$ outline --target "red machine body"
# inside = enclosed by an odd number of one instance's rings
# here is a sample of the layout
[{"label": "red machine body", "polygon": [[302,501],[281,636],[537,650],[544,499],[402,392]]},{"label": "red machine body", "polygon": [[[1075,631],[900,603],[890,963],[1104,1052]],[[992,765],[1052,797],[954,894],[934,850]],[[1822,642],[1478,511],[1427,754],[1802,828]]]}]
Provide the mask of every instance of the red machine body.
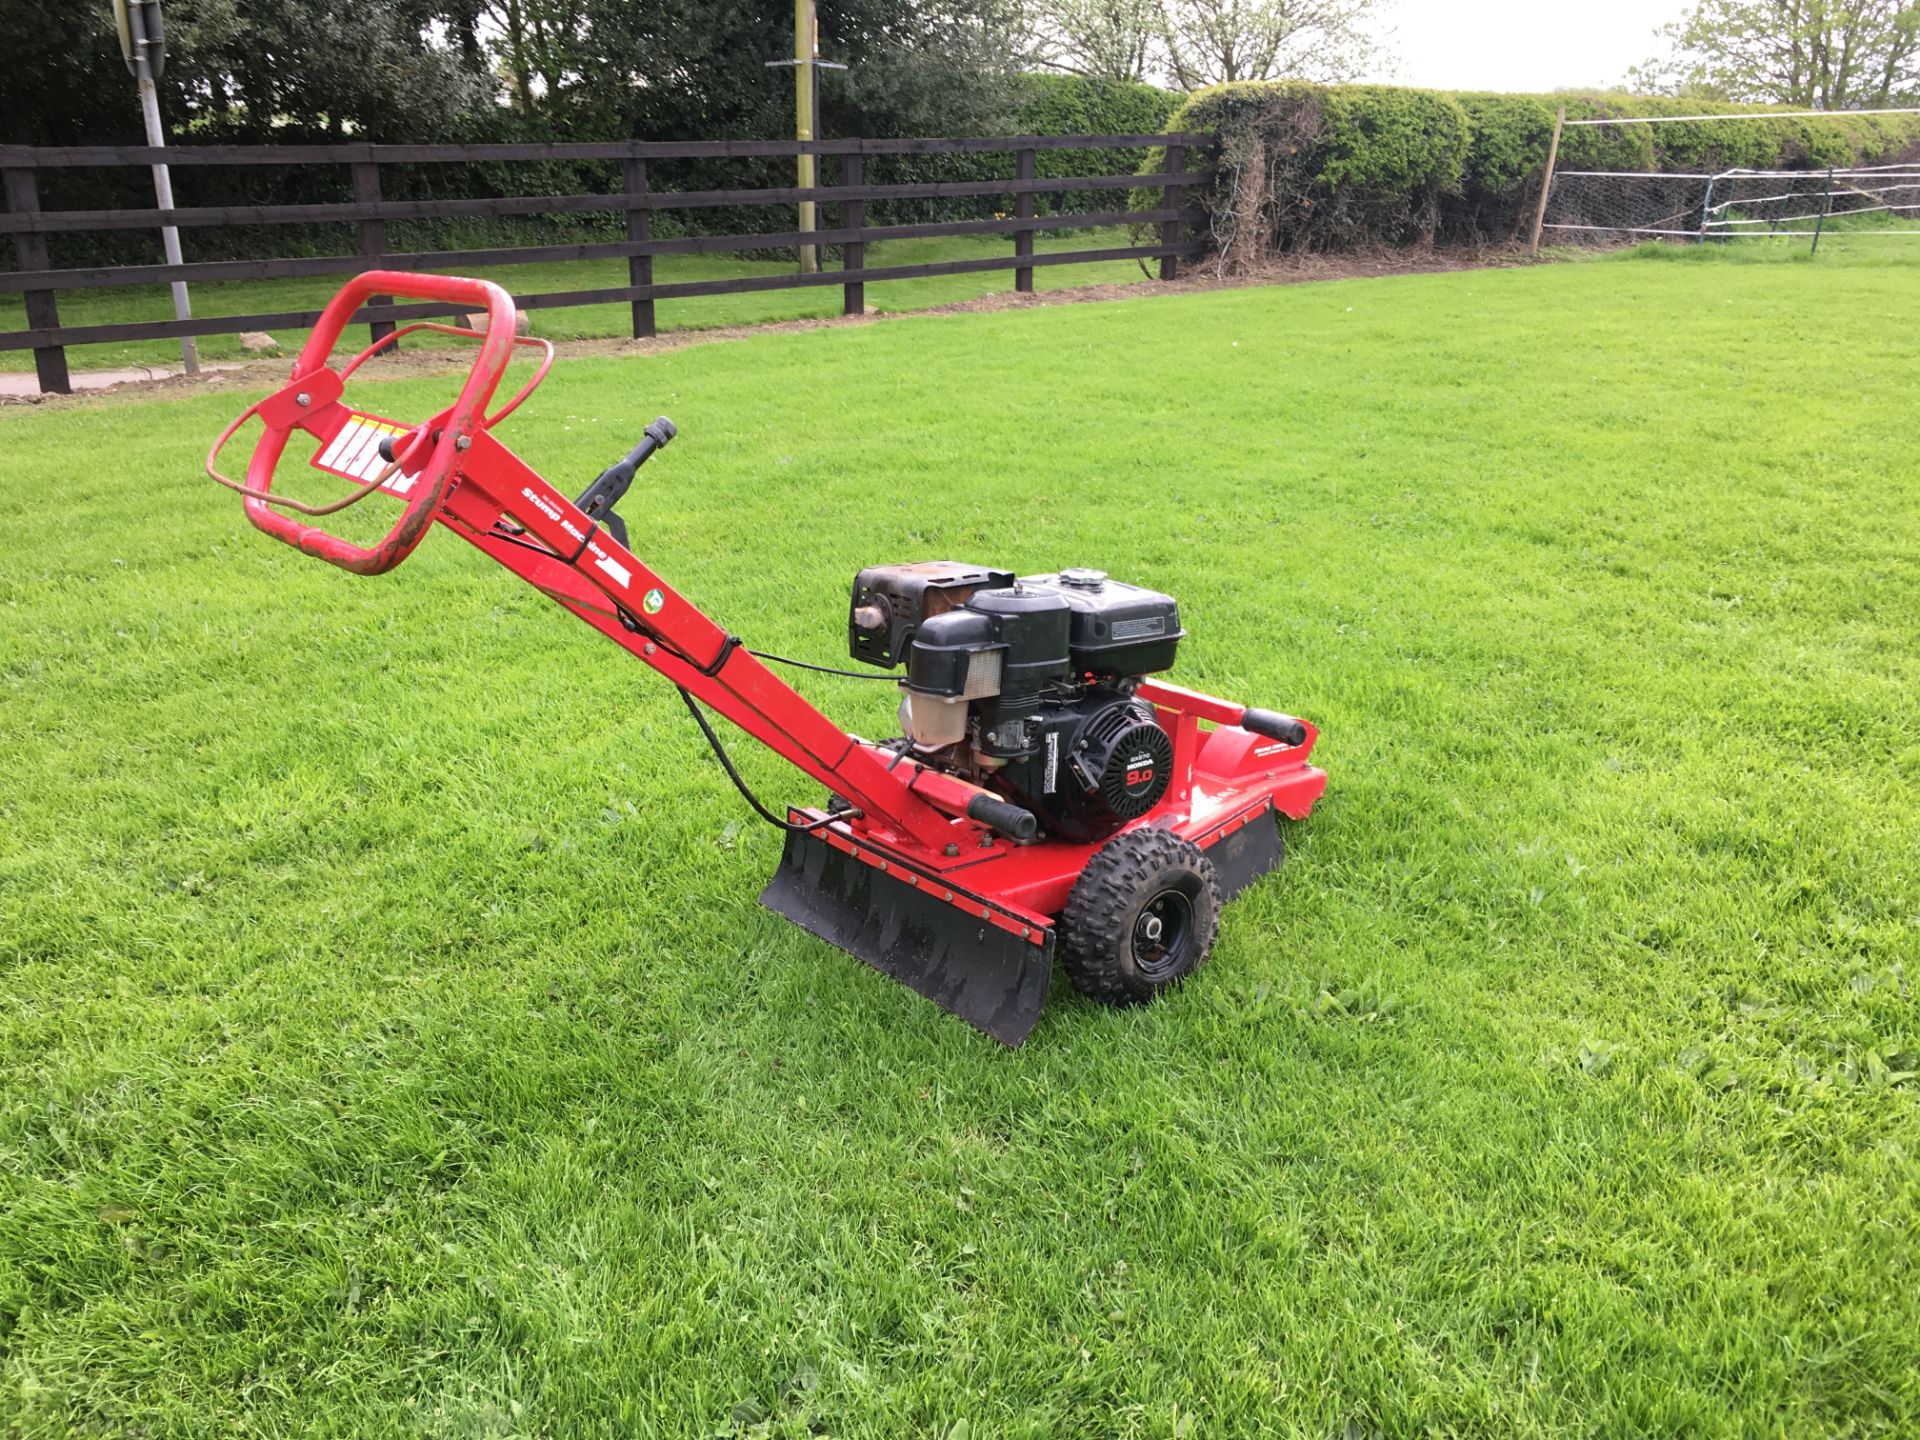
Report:
[{"label": "red machine body", "polygon": [[[371,271],[352,279],[330,303],[294,364],[292,378],[229,425],[209,456],[208,473],[244,494],[248,519],[267,534],[354,574],[377,575],[402,563],[436,522],[455,533],[842,799],[834,808],[792,808],[782,869],[763,898],[775,909],[917,988],[1010,1045],[1025,1038],[1046,995],[1059,916],[1099,845],[1053,839],[1022,843],[967,814],[987,792],[954,775],[847,734],[490,432],[544,376],[547,366],[502,411],[486,414],[516,344],[548,345],[516,337],[513,301],[489,281]],[[1325,789],[1326,775],[1308,762],[1319,732],[1301,721],[1294,744],[1241,728],[1246,707],[1149,678],[1137,690],[1173,741],[1172,780],[1156,807],[1126,828],[1163,828],[1212,856],[1225,895],[1279,863],[1274,814],[1302,820]],[[338,371],[329,366],[334,344],[364,303],[375,294],[407,296],[487,313],[477,355],[455,402],[422,424],[390,420],[348,406],[344,382],[384,340]],[[297,435],[312,442],[314,466],[357,482],[357,490],[331,507],[291,506],[316,517],[378,492],[400,503],[400,513],[383,541],[361,547],[280,511],[290,503],[273,491],[275,470]],[[243,482],[230,481],[215,468],[220,448],[251,417],[263,423]]]}]

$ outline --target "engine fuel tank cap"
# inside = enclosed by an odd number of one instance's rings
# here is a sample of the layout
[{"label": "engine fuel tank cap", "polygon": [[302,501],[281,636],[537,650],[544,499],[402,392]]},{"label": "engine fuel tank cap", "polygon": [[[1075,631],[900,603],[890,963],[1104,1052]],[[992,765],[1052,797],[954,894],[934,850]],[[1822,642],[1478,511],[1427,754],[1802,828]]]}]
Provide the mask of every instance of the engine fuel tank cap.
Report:
[{"label": "engine fuel tank cap", "polygon": [[1096,569],[1080,567],[1072,567],[1059,571],[1059,584],[1078,588],[1095,589],[1100,588],[1108,577],[1106,572]]}]

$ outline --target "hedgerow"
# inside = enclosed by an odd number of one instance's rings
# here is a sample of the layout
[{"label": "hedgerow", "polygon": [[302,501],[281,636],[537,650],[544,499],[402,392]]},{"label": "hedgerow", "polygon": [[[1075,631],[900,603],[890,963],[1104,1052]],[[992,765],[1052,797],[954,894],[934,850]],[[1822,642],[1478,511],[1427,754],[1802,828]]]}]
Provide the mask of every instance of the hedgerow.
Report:
[{"label": "hedgerow", "polygon": [[[1359,244],[1509,241],[1521,233],[1538,197],[1557,106],[1565,105],[1569,120],[1752,113],[1753,106],[1607,93],[1539,95],[1440,92],[1380,86],[1327,86],[1292,82],[1240,82],[1195,92],[1167,120],[1168,132],[1210,131],[1219,141],[1219,177],[1193,197],[1208,212],[1210,228],[1231,261],[1246,261],[1271,251],[1323,250]],[[1884,163],[1920,149],[1920,117],[1837,114],[1741,125],[1683,120],[1661,125],[1570,125],[1562,135],[1560,167],[1634,171],[1817,168]],[[1157,192],[1135,191],[1135,209],[1157,204]],[[1164,154],[1148,155],[1142,173],[1159,170]]]}]

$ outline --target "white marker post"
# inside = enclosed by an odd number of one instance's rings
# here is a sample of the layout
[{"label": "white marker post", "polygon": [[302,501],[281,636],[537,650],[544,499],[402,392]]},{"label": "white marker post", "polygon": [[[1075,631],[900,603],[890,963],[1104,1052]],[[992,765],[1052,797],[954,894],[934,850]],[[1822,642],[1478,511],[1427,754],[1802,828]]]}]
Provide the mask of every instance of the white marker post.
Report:
[{"label": "white marker post", "polygon": [[[137,82],[148,146],[164,149],[165,139],[154,80],[164,71],[165,52],[159,0],[113,0],[124,56]],[[159,161],[151,166],[158,209],[171,210],[175,207],[168,165]],[[178,231],[174,225],[162,225],[164,259],[172,267],[183,263]],[[186,282],[174,279],[171,288],[176,321],[193,318]],[[180,341],[185,374],[198,375],[197,344],[193,336],[183,336]]]}]

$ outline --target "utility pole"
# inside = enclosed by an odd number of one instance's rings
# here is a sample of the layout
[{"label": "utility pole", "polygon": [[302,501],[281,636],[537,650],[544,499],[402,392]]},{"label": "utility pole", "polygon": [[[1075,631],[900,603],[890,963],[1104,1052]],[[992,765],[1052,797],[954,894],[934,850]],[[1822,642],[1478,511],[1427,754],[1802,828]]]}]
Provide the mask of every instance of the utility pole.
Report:
[{"label": "utility pole", "polygon": [[[796,138],[803,143],[815,139],[815,75],[813,62],[817,52],[817,20],[815,0],[795,0],[794,58]],[[797,158],[797,184],[804,189],[814,187],[817,171],[815,155],[803,152]],[[816,232],[816,205],[812,199],[803,199],[798,205],[798,229],[804,236]],[[817,246],[804,242],[798,252],[801,273],[816,273],[819,267]]]},{"label": "utility pole", "polygon": [[[795,81],[796,139],[803,142],[818,139],[819,73],[820,69],[846,69],[846,65],[818,59],[818,26],[815,0],[795,0],[793,58],[765,62],[767,68],[793,68]],[[817,166],[815,155],[803,152],[797,156],[796,174],[798,187],[808,189],[816,187]],[[804,237],[817,231],[816,201],[809,199],[798,201],[797,229]],[[816,273],[819,269],[817,245],[803,242],[798,249],[801,273]]]},{"label": "utility pole", "polygon": [[[136,79],[148,146],[162,149],[165,144],[155,81],[164,71],[165,49],[159,0],[112,0],[125,60]],[[168,165],[159,161],[151,166],[158,209],[167,210],[175,208]],[[162,227],[163,252],[168,266],[179,266],[183,261],[177,227],[169,224]],[[175,318],[183,321],[192,318],[186,282],[177,279],[171,283]],[[184,370],[189,375],[199,374],[197,343],[192,336],[180,338]]]}]

